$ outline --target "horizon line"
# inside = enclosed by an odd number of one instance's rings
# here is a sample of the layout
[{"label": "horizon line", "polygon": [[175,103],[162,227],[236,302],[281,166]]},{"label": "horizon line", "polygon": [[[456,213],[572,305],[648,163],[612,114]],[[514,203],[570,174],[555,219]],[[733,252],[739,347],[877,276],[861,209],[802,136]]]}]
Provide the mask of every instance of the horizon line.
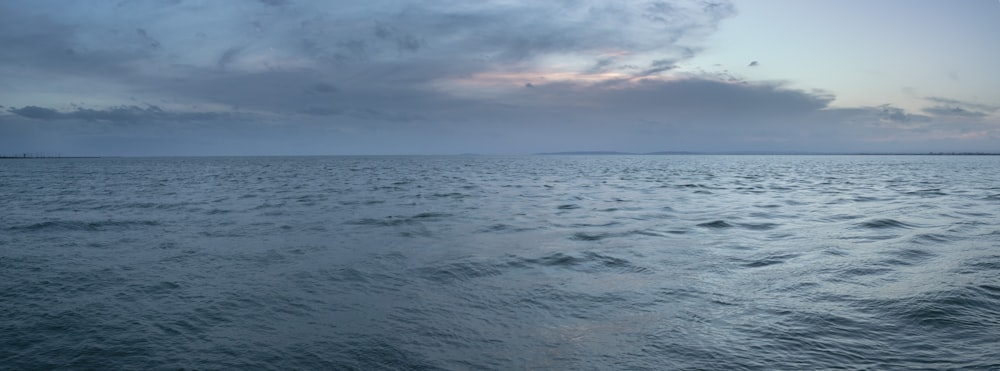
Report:
[{"label": "horizon line", "polygon": [[377,157],[410,156],[418,157],[422,156],[431,157],[435,156],[450,157],[475,156],[659,156],[682,155],[816,155],[842,156],[859,155],[876,156],[880,155],[911,156],[1000,156],[1000,152],[952,151],[906,152],[873,152],[869,151],[849,152],[775,151],[664,151],[642,152],[608,151],[559,151],[555,152],[544,152],[512,154],[467,153],[449,154],[445,153],[435,154],[281,154],[242,154],[186,155],[180,154],[164,155],[50,155],[35,153],[7,154],[0,154],[0,159],[68,159],[75,158],[79,159],[88,158],[163,158],[208,157],[361,157],[370,156]]}]

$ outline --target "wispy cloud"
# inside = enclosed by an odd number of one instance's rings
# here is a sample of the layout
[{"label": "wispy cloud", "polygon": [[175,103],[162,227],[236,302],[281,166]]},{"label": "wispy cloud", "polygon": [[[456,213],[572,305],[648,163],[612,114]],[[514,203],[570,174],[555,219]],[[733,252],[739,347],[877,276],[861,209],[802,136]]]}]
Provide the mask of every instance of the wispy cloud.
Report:
[{"label": "wispy cloud", "polygon": [[930,121],[930,117],[922,115],[908,113],[903,109],[895,107],[889,104],[886,104],[879,106],[878,115],[879,119],[884,122],[899,123],[924,122]]},{"label": "wispy cloud", "polygon": [[173,123],[180,122],[217,120],[228,115],[214,112],[172,112],[166,111],[157,106],[151,105],[144,107],[134,106],[119,106],[102,109],[79,108],[68,112],[62,112],[52,108],[33,106],[26,106],[19,108],[9,108],[7,111],[16,115],[31,119],[44,120],[76,120],[92,122],[96,121],[123,124]]},{"label": "wispy cloud", "polygon": [[923,109],[923,112],[936,116],[949,117],[974,118],[982,118],[1000,110],[999,106],[966,102],[958,100],[938,97],[926,97],[925,100],[935,103],[934,105]]}]

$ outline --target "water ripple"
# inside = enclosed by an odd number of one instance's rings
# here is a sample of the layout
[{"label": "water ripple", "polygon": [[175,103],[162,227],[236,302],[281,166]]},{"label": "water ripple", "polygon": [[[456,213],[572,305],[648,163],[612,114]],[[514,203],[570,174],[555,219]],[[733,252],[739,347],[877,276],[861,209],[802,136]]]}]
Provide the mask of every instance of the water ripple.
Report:
[{"label": "water ripple", "polygon": [[0,172],[4,211],[0,216],[0,368],[27,369],[821,369],[995,369],[1000,358],[1000,293],[997,209],[1000,156],[491,156],[386,157],[63,159],[3,163]]}]

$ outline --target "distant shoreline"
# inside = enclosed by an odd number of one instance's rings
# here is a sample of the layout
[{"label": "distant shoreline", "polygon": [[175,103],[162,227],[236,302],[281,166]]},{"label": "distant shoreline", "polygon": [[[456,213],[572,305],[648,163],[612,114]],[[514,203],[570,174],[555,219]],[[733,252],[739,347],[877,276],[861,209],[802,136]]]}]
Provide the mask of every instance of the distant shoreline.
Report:
[{"label": "distant shoreline", "polygon": [[629,152],[601,151],[570,151],[568,152],[552,152],[536,153],[533,155],[546,156],[573,155],[595,155],[606,156],[625,155],[636,156],[659,155],[835,155],[842,155],[889,156],[899,156],[903,155],[912,156],[1000,156],[1000,153],[984,152],[929,152],[923,153],[901,152],[897,153],[855,152],[757,152],[749,151],[727,152],[691,152],[683,151],[635,153]]},{"label": "distant shoreline", "polygon": [[4,155],[0,155],[0,160],[5,159],[59,159],[82,158],[102,158],[97,156],[40,156],[24,155],[18,156]]},{"label": "distant shoreline", "polygon": [[[687,155],[698,156],[818,156],[1000,156],[1000,153],[988,152],[938,152],[912,153],[902,152],[898,153],[846,152],[841,153],[833,152],[689,152],[686,151],[654,152],[639,153],[635,152],[600,151],[570,151],[566,152],[547,152],[513,155],[517,156],[683,156]],[[79,156],[17,155],[0,155],[0,160],[35,159],[86,159],[109,158],[179,158],[202,157],[336,157],[397,156],[438,156],[453,157],[476,156],[492,156],[477,154],[464,153],[462,154],[417,154],[375,155],[371,154],[339,155],[188,155],[158,156]]]}]

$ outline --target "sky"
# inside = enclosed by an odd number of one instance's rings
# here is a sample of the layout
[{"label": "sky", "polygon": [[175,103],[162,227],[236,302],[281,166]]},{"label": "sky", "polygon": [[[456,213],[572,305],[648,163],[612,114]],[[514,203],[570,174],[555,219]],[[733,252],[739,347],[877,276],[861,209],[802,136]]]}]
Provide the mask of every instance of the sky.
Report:
[{"label": "sky", "polygon": [[1000,0],[800,0],[708,1],[498,0],[469,1],[191,0],[8,0],[0,2],[0,154],[36,153],[65,156],[507,154],[569,151],[824,152],[1000,152]]}]

